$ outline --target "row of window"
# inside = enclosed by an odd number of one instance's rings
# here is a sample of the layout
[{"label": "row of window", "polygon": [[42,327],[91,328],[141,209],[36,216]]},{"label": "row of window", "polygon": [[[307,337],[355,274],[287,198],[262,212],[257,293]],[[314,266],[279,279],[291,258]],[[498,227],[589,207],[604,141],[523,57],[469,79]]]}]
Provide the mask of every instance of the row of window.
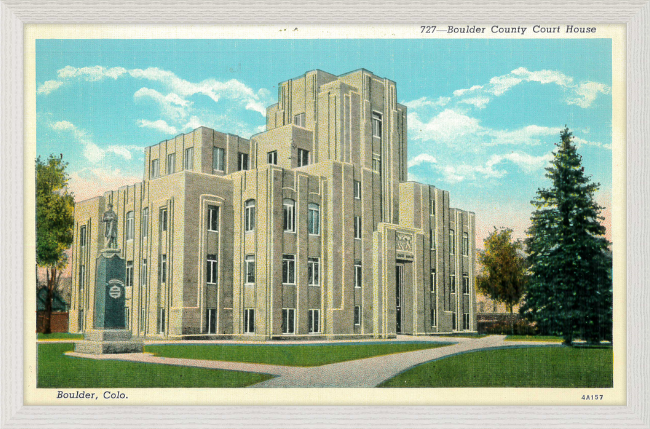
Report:
[{"label": "row of window", "polygon": [[[285,232],[296,232],[296,214],[295,201],[291,199],[283,199],[283,227]],[[309,203],[308,208],[308,214],[307,218],[308,224],[308,233],[311,235],[320,235],[320,205],[313,203]],[[244,228],[245,232],[252,232],[255,228],[255,200],[248,200],[245,202],[244,213]]]},{"label": "row of window", "polygon": [[[225,171],[224,158],[225,160],[225,152],[223,148],[215,147],[213,149],[213,171]],[[186,148],[183,164],[185,170],[192,170],[194,165],[193,157],[194,151],[194,147]],[[238,171],[249,170],[249,155],[246,153],[238,152]],[[159,159],[155,159],[150,161],[150,178],[153,179],[160,177],[160,168]],[[171,174],[175,173],[176,163],[176,153],[171,153],[167,155],[167,168],[166,173]]]},{"label": "row of window", "polygon": [[[296,260],[295,255],[289,254],[284,254],[282,261],[282,284],[296,285]],[[320,259],[315,257],[310,257],[308,260],[308,286],[320,286]],[[246,255],[244,263],[244,283],[250,285],[255,283],[255,255]],[[216,255],[208,255],[208,283],[216,283]]]},{"label": "row of window", "polygon": [[[462,248],[462,256],[469,256],[469,238],[468,233],[463,233]],[[455,231],[451,229],[449,231],[449,238],[450,242],[449,251],[450,255],[455,255]],[[430,240],[431,250],[435,250],[435,230],[433,227],[430,231]]]},{"label": "row of window", "polygon": [[[295,334],[296,320],[296,308],[282,308],[282,322],[281,329],[283,334]],[[255,333],[255,309],[251,308],[245,308],[243,315],[243,332],[247,334]],[[321,324],[320,321],[320,309],[308,309],[308,333],[320,333]],[[354,306],[353,322],[355,326],[359,326],[361,323],[361,306]]]},{"label": "row of window", "polygon": [[[462,275],[462,290],[463,294],[469,294],[469,279],[468,275]],[[430,278],[431,281],[430,286],[430,292],[435,293],[436,275],[436,271],[431,269]],[[455,274],[450,274],[450,293],[456,293],[456,287]]]}]

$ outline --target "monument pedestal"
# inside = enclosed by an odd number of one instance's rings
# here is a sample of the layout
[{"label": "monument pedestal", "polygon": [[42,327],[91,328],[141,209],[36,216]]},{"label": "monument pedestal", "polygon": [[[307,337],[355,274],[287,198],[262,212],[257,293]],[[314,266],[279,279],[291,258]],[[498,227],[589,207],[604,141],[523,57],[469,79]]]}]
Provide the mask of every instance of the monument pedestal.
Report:
[{"label": "monument pedestal", "polygon": [[87,354],[106,354],[129,353],[143,353],[143,342],[140,338],[133,339],[130,331],[122,329],[105,329],[103,330],[90,330],[85,332],[83,341],[75,343],[75,352]]}]

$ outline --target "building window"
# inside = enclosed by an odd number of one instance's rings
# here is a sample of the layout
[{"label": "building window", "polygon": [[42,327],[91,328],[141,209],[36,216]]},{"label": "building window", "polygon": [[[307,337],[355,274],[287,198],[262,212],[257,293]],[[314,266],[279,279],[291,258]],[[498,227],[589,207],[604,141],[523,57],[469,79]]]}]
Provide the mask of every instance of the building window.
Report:
[{"label": "building window", "polygon": [[194,166],[193,157],[194,148],[190,147],[185,150],[184,168],[187,170],[192,170]]},{"label": "building window", "polygon": [[454,312],[452,312],[452,329],[453,331],[457,330],[457,320],[456,313]]},{"label": "building window", "polygon": [[291,199],[283,199],[284,223],[284,231],[289,232],[295,232],[295,201]]},{"label": "building window", "polygon": [[462,284],[463,294],[469,294],[469,278],[467,275],[463,275],[462,280]]},{"label": "building window", "polygon": [[355,261],[354,268],[354,278],[355,288],[361,288],[362,286],[362,268],[361,261]]},{"label": "building window", "polygon": [[374,155],[373,157],[372,164],[372,168],[374,172],[382,173],[381,172],[381,159],[379,155]]},{"label": "building window", "polygon": [[463,313],[463,330],[469,330],[470,328],[470,326],[469,313]]},{"label": "building window", "polygon": [[255,255],[247,255],[245,258],[245,284],[255,284]]},{"label": "building window", "polygon": [[430,273],[430,282],[431,280],[430,288],[430,292],[435,293],[436,279],[436,272],[433,268]]},{"label": "building window", "polygon": [[86,245],[86,226],[81,226],[79,230],[79,246],[83,249]]},{"label": "building window", "polygon": [[311,235],[320,235],[320,212],[319,205],[314,203],[309,203],[308,208],[308,233]]},{"label": "building window", "polygon": [[304,128],[305,126],[305,113],[301,113],[294,116],[294,124],[297,126]]},{"label": "building window", "polygon": [[217,254],[207,254],[207,269],[206,278],[208,284],[217,284],[217,266],[218,268],[217,259]]},{"label": "building window", "polygon": [[295,334],[295,309],[291,308],[282,308],[282,334]]},{"label": "building window", "polygon": [[216,309],[212,308],[213,309],[207,309],[206,312],[206,316],[207,320],[206,321],[207,333],[210,334],[216,334],[216,319],[217,313]]},{"label": "building window", "polygon": [[209,205],[208,208],[208,231],[218,232],[219,228],[219,206]]},{"label": "building window", "polygon": [[357,326],[361,324],[361,307],[359,306],[355,306],[354,309],[354,325]]},{"label": "building window", "polygon": [[172,153],[167,155],[167,174],[173,174],[175,171],[175,153]]},{"label": "building window", "polygon": [[254,333],[255,331],[255,310],[251,308],[248,308],[244,310],[244,333]]},{"label": "building window", "polygon": [[126,329],[129,329],[130,327],[130,309],[129,307],[125,307],[124,310],[125,321],[125,325]]},{"label": "building window", "polygon": [[213,170],[216,171],[225,171],[224,166],[224,156],[225,152],[223,148],[215,147],[213,149]]},{"label": "building window", "polygon": [[255,225],[255,200],[248,200],[245,204],[245,232],[249,232],[254,231]]},{"label": "building window", "polygon": [[85,265],[80,265],[79,270],[79,289],[82,290],[84,289],[85,281]]},{"label": "building window", "polygon": [[381,138],[382,136],[382,115],[379,113],[373,112],[372,115],[372,129],[373,137],[376,137]]},{"label": "building window", "polygon": [[304,149],[299,149],[297,150],[298,154],[298,159],[297,166],[300,167],[305,166],[309,164],[309,151],[308,151]]},{"label": "building window", "polygon": [[452,256],[455,252],[455,235],[454,230],[450,229],[449,232],[449,241],[450,239],[449,248],[450,248],[449,252]]},{"label": "building window", "polygon": [[278,163],[277,151],[271,151],[267,153],[267,160],[268,164],[275,165],[279,164]]},{"label": "building window", "polygon": [[431,326],[437,326],[436,315],[435,303],[432,302],[431,311],[430,310],[431,316]]},{"label": "building window", "polygon": [[430,248],[431,250],[435,250],[436,246],[435,245],[435,226],[430,229]]},{"label": "building window", "polygon": [[150,174],[150,178],[154,179],[155,178],[159,177],[159,160],[157,159],[151,161]]},{"label": "building window", "polygon": [[354,183],[354,198],[356,199],[360,199],[361,197],[361,182],[356,180],[352,183]]},{"label": "building window", "polygon": [[160,255],[159,266],[159,277],[160,283],[166,283],[167,262],[166,254],[162,254]]},{"label": "building window", "polygon": [[84,310],[82,309],[80,310],[79,311],[79,320],[78,322],[79,326],[79,330],[82,331],[84,330]]},{"label": "building window", "polygon": [[147,237],[148,236],[148,232],[149,212],[148,208],[144,208],[142,209],[141,228],[141,234],[143,238]]},{"label": "building window", "polygon": [[435,199],[432,198],[430,201],[430,215],[435,215]]},{"label": "building window", "polygon": [[361,217],[359,216],[355,216],[354,219],[354,238],[357,239],[361,239]]},{"label": "building window", "polygon": [[464,256],[468,256],[469,254],[469,240],[468,233],[463,233],[462,253],[463,253]]},{"label": "building window", "polygon": [[158,327],[158,333],[162,334],[163,333],[165,332],[165,309],[163,308],[159,308]]},{"label": "building window", "polygon": [[167,231],[168,217],[168,213],[166,208],[162,208],[164,209],[160,209],[159,215],[159,219],[160,231]]},{"label": "building window", "polygon": [[249,156],[248,154],[239,152],[238,155],[238,171],[241,171],[248,170],[249,160]]},{"label": "building window", "polygon": [[309,333],[320,333],[320,310],[318,309],[311,309],[309,310],[308,311],[308,321]]},{"label": "building window", "polygon": [[308,258],[308,286],[320,286],[320,262],[319,258]]},{"label": "building window", "polygon": [[456,293],[455,274],[451,274],[450,277],[450,293],[454,294]]},{"label": "building window", "polygon": [[125,286],[133,286],[134,274],[134,268],[133,261],[127,261],[126,264],[126,273]]},{"label": "building window", "polygon": [[134,213],[133,211],[129,211],[126,215],[126,240],[133,240],[134,236],[135,229],[134,218]]},{"label": "building window", "polygon": [[140,322],[139,320],[140,326],[140,332],[145,332],[146,330],[146,310],[143,308],[142,308],[140,313]]},{"label": "building window", "polygon": [[147,259],[142,259],[140,275],[140,285],[144,287],[147,283]]},{"label": "building window", "polygon": [[283,255],[283,274],[282,280],[283,284],[295,284],[295,255]]}]

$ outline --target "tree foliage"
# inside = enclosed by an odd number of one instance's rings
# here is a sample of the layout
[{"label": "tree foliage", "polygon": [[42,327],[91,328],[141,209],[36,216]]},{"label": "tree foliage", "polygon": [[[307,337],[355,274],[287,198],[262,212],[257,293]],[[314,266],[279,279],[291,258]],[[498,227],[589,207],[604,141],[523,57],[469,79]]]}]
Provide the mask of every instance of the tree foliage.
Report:
[{"label": "tree foliage", "polygon": [[566,127],[561,133],[561,141],[557,145],[550,167],[546,168],[546,176],[551,182],[550,188],[538,190],[536,198],[531,203],[535,207],[526,239],[530,276],[529,284],[524,298],[525,302],[520,311],[536,323],[543,333],[563,336],[566,344],[578,337],[592,343],[611,338],[612,324],[612,260],[608,248],[609,242],[604,238],[605,228],[600,224],[602,207],[595,202],[594,195],[600,184],[591,182],[585,175],[581,157],[572,141],[572,135]]},{"label": "tree foliage", "polygon": [[74,212],[74,198],[66,189],[68,178],[66,171],[67,163],[60,158],[50,155],[47,161],[43,161],[39,156],[36,161],[36,261],[38,266],[46,268],[47,284],[48,290],[43,328],[44,333],[49,333],[52,307],[52,298],[54,291],[58,284],[60,273],[67,265],[67,259],[65,251],[72,244],[73,238]]},{"label": "tree foliage", "polygon": [[478,291],[496,301],[505,303],[511,314],[513,306],[519,303],[525,288],[526,280],[526,265],[522,250],[523,244],[519,241],[512,241],[512,229],[495,229],[484,241],[484,251],[479,252],[478,261],[481,266],[481,271],[477,278],[477,287]]}]

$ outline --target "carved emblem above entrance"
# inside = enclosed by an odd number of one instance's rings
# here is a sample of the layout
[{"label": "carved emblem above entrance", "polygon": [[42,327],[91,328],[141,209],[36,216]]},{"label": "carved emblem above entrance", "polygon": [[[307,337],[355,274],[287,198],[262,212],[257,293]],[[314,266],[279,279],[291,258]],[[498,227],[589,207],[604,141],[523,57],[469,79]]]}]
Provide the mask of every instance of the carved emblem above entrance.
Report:
[{"label": "carved emblem above entrance", "polygon": [[410,234],[400,233],[396,233],[396,242],[395,247],[397,251],[402,251],[413,252],[413,236]]}]

